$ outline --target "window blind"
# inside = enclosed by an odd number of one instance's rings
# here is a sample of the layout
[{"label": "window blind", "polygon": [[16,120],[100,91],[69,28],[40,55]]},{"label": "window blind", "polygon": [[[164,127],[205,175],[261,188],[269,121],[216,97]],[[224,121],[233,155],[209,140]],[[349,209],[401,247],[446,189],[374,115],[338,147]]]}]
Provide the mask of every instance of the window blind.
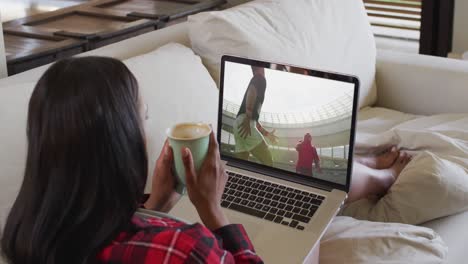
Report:
[{"label": "window blind", "polygon": [[422,2],[424,0],[363,0],[375,35],[381,37],[387,37],[399,39],[419,41],[420,37],[421,24]]}]

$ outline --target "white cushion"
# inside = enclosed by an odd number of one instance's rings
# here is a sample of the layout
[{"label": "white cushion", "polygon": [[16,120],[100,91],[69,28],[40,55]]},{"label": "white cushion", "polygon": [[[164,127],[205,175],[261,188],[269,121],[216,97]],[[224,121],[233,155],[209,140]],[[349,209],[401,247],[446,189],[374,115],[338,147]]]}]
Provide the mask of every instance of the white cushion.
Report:
[{"label": "white cushion", "polygon": [[[376,81],[378,86],[378,101],[375,103],[379,106],[394,109],[408,113],[427,115],[450,113],[468,113],[468,105],[465,100],[468,98],[468,89],[465,88],[468,81],[468,65],[467,61],[455,59],[417,54],[413,54],[391,50],[380,50],[379,48],[377,55]],[[438,98],[436,102],[431,98]]]},{"label": "white cushion", "polygon": [[0,227],[4,225],[6,217],[17,195],[22,182],[26,157],[27,144],[26,131],[26,127],[29,99],[36,83],[24,83],[20,84],[0,87],[0,122],[1,126],[0,139],[0,187]]},{"label": "white cushion", "polygon": [[447,245],[450,250],[449,251],[447,259],[446,264],[452,264],[465,263],[467,254],[466,249],[466,244],[468,240],[468,230],[466,227],[466,223],[468,223],[468,210],[466,212],[442,218],[437,219],[433,221],[423,224],[422,226],[430,228],[436,231],[442,238]]},{"label": "white cushion", "polygon": [[349,264],[376,263],[443,263],[447,256],[448,248],[442,240],[439,235],[430,229],[426,228],[409,225],[393,223],[381,223],[355,220],[349,217],[336,217],[320,242],[320,264],[333,263],[345,263]]},{"label": "white cushion", "polygon": [[152,52],[125,60],[124,62],[136,77],[138,81],[143,100],[148,104],[149,119],[145,123],[150,167],[147,188],[149,192],[151,177],[155,163],[166,137],[165,130],[176,123],[190,121],[211,123],[216,129],[218,104],[218,91],[214,82],[198,56],[194,54],[192,50],[180,44],[168,44]]},{"label": "white cushion", "polygon": [[259,0],[225,10],[202,13],[189,17],[189,34],[193,50],[201,56],[215,80],[219,81],[219,74],[221,55],[227,54],[297,65],[310,68],[321,69],[357,75],[361,83],[360,103],[361,107],[373,104],[376,99],[375,77],[376,51],[374,39],[363,4],[361,0],[297,0],[293,1],[287,0]]}]

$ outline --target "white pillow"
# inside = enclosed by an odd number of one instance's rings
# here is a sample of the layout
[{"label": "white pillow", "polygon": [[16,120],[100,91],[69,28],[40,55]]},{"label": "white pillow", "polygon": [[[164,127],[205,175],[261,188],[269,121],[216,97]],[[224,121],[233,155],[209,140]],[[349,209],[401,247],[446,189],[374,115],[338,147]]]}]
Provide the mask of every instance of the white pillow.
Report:
[{"label": "white pillow", "polygon": [[468,210],[468,159],[459,157],[444,155],[436,155],[430,152],[425,152],[416,156],[401,173],[397,180],[386,195],[380,199],[364,199],[348,205],[341,214],[371,221],[393,222],[397,222],[409,224],[421,224],[434,219],[454,214]]},{"label": "white pillow", "polygon": [[438,234],[432,230],[427,228],[403,224],[391,223],[382,223],[363,221],[358,220],[348,217],[336,217],[322,239],[320,245],[320,263],[325,264],[329,263],[333,264],[338,263],[356,264],[367,263],[371,264],[378,263],[411,263],[415,264],[420,263],[443,263],[447,256],[448,251],[447,247]]},{"label": "white pillow", "polygon": [[280,62],[317,69],[321,69],[357,75],[361,82],[360,103],[360,108],[375,103],[377,91],[375,86],[376,52],[375,42],[362,0],[258,0],[222,11],[217,11],[202,13],[189,17],[189,34],[193,50],[202,57],[213,77],[219,83],[221,55],[228,54],[276,62]]},{"label": "white pillow", "polygon": [[198,56],[194,54],[192,50],[180,44],[171,43],[149,53],[128,59],[124,62],[138,80],[141,94],[144,101],[148,106],[149,118],[145,123],[150,167],[146,192],[150,191],[150,182],[156,159],[159,155],[166,136],[165,130],[176,123],[189,121],[211,123],[216,130],[218,107],[218,91],[214,82]]},{"label": "white pillow", "polygon": [[26,158],[27,143],[26,132],[27,115],[28,109],[29,99],[36,83],[22,83],[9,86],[7,85],[0,87],[0,122],[1,126],[0,133],[0,184],[1,188],[0,193],[0,228],[4,225],[7,216],[12,205],[15,200],[22,182]]}]

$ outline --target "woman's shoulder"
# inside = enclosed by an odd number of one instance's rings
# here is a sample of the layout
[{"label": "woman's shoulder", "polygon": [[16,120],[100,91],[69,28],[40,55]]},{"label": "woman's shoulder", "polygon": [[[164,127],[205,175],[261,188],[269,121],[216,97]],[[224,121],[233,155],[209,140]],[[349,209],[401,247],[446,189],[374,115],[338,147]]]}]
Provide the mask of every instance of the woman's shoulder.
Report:
[{"label": "woman's shoulder", "polygon": [[174,263],[178,263],[178,260],[183,261],[190,258],[190,254],[200,239],[205,240],[216,240],[215,236],[207,229],[200,224],[189,224],[169,218],[157,217],[145,218],[134,216],[132,220],[132,224],[128,231],[123,231],[113,240],[111,244],[104,248],[98,256],[101,262],[108,263],[116,261],[119,263],[147,263],[147,261],[154,260],[154,263],[160,263],[156,260],[163,260],[167,253],[174,254]]}]

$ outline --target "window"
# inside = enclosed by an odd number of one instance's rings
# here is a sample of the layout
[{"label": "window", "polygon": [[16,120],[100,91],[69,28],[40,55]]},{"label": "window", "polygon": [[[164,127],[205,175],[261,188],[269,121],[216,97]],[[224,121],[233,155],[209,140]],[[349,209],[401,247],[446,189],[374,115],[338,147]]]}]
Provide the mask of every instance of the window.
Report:
[{"label": "window", "polygon": [[390,49],[396,49],[414,53],[419,53],[419,47],[421,23],[422,0],[364,0],[364,2],[377,43],[379,47]]},{"label": "window", "polygon": [[454,0],[363,0],[376,38],[378,48],[393,49],[401,51],[446,57],[452,49],[453,21],[454,13]]}]

